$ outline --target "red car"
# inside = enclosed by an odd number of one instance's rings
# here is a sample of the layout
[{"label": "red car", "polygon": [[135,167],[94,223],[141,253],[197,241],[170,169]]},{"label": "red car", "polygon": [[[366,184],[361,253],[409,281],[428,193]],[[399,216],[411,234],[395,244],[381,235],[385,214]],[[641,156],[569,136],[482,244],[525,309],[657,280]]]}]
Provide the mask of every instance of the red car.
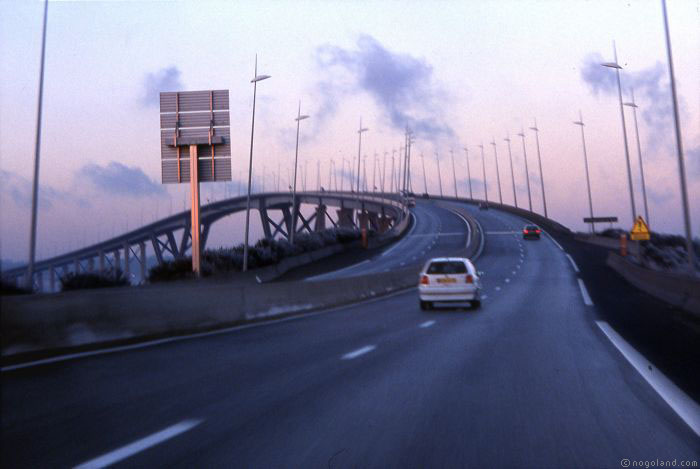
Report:
[{"label": "red car", "polygon": [[530,239],[528,238],[540,239],[541,231],[541,230],[538,226],[534,225],[528,225],[523,228],[523,239]]}]

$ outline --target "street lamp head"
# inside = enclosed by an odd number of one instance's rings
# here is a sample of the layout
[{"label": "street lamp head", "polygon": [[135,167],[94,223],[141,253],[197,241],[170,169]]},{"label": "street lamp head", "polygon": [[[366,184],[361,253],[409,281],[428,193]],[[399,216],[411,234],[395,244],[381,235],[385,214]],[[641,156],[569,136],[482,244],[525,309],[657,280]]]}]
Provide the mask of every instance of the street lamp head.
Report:
[{"label": "street lamp head", "polygon": [[524,138],[525,136],[526,135],[522,132],[518,133],[517,135],[522,137]]},{"label": "street lamp head", "polygon": [[635,103],[631,102],[633,103],[623,103],[624,107],[625,106],[636,108],[638,107]]},{"label": "street lamp head", "polygon": [[574,121],[573,124],[582,126],[586,125],[581,121]]},{"label": "street lamp head", "polygon": [[605,67],[618,69],[622,69],[624,67],[622,67],[618,64],[614,62],[607,62],[599,64]]},{"label": "street lamp head", "polygon": [[358,130],[358,133],[362,133],[367,131],[370,129],[366,128],[362,128]]},{"label": "street lamp head", "polygon": [[295,121],[298,121],[306,119],[310,117],[309,115],[301,115],[296,118],[295,117]]},{"label": "street lamp head", "polygon": [[258,75],[250,81],[252,82],[250,83],[256,83],[254,82],[262,81],[271,77],[270,75]]},{"label": "street lamp head", "polygon": [[536,126],[534,127],[530,127],[530,130],[532,130],[536,132],[540,131],[539,130]]},{"label": "street lamp head", "polygon": [[511,141],[509,137],[505,138],[504,137],[504,141],[509,142]]}]

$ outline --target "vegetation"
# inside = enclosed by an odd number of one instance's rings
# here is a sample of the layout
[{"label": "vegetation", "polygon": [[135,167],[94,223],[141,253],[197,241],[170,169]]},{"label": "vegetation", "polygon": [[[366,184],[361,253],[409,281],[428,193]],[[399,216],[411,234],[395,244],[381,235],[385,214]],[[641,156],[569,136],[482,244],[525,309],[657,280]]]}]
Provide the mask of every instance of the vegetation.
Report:
[{"label": "vegetation", "polygon": [[[249,249],[248,269],[254,269],[274,265],[286,258],[317,250],[327,246],[339,244],[345,244],[360,239],[360,232],[354,229],[340,228],[332,228],[320,232],[304,233],[296,234],[294,245],[284,239],[262,239]],[[221,273],[242,271],[244,246],[241,244],[234,247],[206,250],[202,256],[202,276],[209,276]],[[165,262],[150,269],[148,278],[151,283],[193,278],[193,274],[191,270],[191,257],[165,261]],[[373,237],[374,232],[368,234]]]},{"label": "vegetation", "polygon": [[4,281],[1,281],[0,286],[0,295],[8,296],[11,295],[17,295],[28,294],[32,292],[27,289],[19,287],[12,283]]},{"label": "vegetation", "polygon": [[127,286],[129,284],[128,280],[123,274],[120,269],[115,272],[111,271],[100,273],[70,273],[60,279],[61,283],[61,290],[65,291],[102,288]]}]

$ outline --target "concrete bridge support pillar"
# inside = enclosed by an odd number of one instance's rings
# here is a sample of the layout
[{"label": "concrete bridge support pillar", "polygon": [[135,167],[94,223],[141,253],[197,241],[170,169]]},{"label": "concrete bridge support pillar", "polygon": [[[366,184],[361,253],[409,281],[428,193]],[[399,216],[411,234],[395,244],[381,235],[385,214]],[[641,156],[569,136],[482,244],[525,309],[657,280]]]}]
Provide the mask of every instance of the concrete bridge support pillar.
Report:
[{"label": "concrete bridge support pillar", "polygon": [[43,292],[44,281],[43,283],[44,272],[42,271],[40,271],[36,273],[37,282],[38,286],[38,291],[39,293]]},{"label": "concrete bridge support pillar", "polygon": [[353,210],[349,208],[342,208],[337,210],[338,220],[338,225],[342,228],[353,228],[355,225],[353,221]]},{"label": "concrete bridge support pillar", "polygon": [[94,257],[90,257],[88,260],[88,271],[89,273],[93,273],[94,271]]},{"label": "concrete bridge support pillar", "polygon": [[124,273],[128,283],[130,284],[131,280],[130,275],[130,247],[128,243],[124,243]]},{"label": "concrete bridge support pillar", "polygon": [[358,218],[361,231],[362,230],[367,230],[369,227],[369,216],[368,212],[364,211],[358,214]]},{"label": "concrete bridge support pillar", "polygon": [[74,259],[74,274],[76,274],[76,275],[80,273],[80,263],[78,258]]},{"label": "concrete bridge support pillar", "polygon": [[140,250],[140,259],[141,279],[141,283],[145,283],[146,281],[146,246],[145,242],[141,241],[139,244]]},{"label": "concrete bridge support pillar", "polygon": [[393,220],[392,218],[385,215],[382,215],[379,219],[378,221],[379,225],[379,230],[378,228],[379,233],[384,233],[388,231],[391,227]]},{"label": "concrete bridge support pillar", "polygon": [[379,231],[379,217],[377,212],[368,212],[367,215],[368,215],[369,227],[370,228],[376,231]]},{"label": "concrete bridge support pillar", "polygon": [[121,259],[120,250],[115,250],[114,253],[114,272],[116,278],[117,274],[121,269]]},{"label": "concrete bridge support pillar", "polygon": [[55,270],[54,266],[50,266],[49,269],[50,290],[52,293],[56,291],[55,284]]},{"label": "concrete bridge support pillar", "polygon": [[320,205],[316,207],[316,212],[314,228],[316,232],[326,230],[326,205]]},{"label": "concrete bridge support pillar", "polygon": [[104,251],[102,251],[100,250],[98,255],[99,263],[99,269],[100,273],[104,273],[105,269],[105,258]]}]

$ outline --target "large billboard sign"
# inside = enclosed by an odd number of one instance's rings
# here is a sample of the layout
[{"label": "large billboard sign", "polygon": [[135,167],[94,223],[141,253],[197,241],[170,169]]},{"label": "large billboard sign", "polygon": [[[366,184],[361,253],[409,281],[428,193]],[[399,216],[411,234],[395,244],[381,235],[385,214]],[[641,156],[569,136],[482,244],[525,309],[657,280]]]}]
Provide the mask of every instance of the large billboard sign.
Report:
[{"label": "large billboard sign", "polygon": [[231,156],[230,135],[229,90],[205,90],[207,91],[160,92],[160,124],[162,183],[190,183],[190,146],[196,146],[198,182],[231,181]]}]

